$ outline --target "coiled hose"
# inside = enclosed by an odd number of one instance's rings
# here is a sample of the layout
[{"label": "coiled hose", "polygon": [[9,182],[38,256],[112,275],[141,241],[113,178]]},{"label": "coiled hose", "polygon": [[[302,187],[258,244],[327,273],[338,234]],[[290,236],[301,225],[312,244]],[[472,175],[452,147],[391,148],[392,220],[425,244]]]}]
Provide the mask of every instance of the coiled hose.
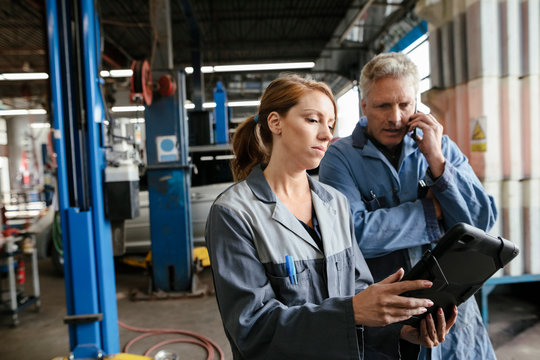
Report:
[{"label": "coiled hose", "polygon": [[149,348],[144,354],[144,356],[148,356],[153,351],[165,345],[172,343],[189,343],[201,346],[208,352],[207,360],[214,360],[215,352],[216,349],[219,355],[219,360],[224,360],[224,354],[221,348],[212,340],[202,335],[187,330],[167,329],[137,328],[126,324],[121,321],[117,321],[120,326],[131,331],[143,333],[128,342],[124,347],[124,352],[128,353],[131,346],[136,342],[144,338],[157,335],[166,334],[175,334],[188,336],[192,338],[185,338],[185,337],[163,341]]}]

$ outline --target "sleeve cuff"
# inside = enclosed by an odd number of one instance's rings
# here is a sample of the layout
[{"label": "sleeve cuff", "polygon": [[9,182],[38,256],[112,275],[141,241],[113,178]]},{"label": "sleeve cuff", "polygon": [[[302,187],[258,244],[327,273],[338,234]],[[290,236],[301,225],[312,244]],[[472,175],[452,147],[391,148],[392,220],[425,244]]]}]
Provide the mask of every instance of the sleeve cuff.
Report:
[{"label": "sleeve cuff", "polygon": [[425,219],[426,225],[426,231],[428,238],[431,243],[438,241],[441,235],[440,231],[439,224],[436,214],[434,205],[432,200],[428,198],[421,199],[424,212]]},{"label": "sleeve cuff", "polygon": [[364,327],[364,351],[365,349],[364,358],[367,359],[401,359],[399,346],[399,342],[402,325],[398,323],[396,324],[392,324],[382,327]]},{"label": "sleeve cuff", "polygon": [[429,168],[426,170],[426,174],[424,179],[429,188],[435,192],[443,192],[449,187],[452,180],[455,169],[450,162],[446,161],[445,164],[445,168],[442,175],[436,179],[432,178]]}]

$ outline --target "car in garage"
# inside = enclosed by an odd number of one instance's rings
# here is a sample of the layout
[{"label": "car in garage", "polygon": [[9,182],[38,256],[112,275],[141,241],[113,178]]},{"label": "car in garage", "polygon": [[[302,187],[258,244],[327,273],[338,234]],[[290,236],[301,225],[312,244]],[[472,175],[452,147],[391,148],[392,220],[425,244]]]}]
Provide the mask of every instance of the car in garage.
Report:
[{"label": "car in garage", "polygon": [[[211,206],[217,196],[233,183],[227,182],[221,183],[198,186],[194,186],[190,188],[191,210],[193,241],[194,246],[204,246],[204,235],[206,220]],[[149,220],[150,216],[148,191],[144,190],[139,193],[140,215],[133,219],[129,219],[124,222],[125,242],[125,253],[142,253],[148,251],[151,243],[150,228],[150,224]],[[114,254],[118,256],[124,254]]]},{"label": "car in garage", "polygon": [[[190,198],[193,242],[193,246],[203,246],[206,220],[211,206],[217,196],[233,183],[232,174],[230,168],[230,161],[233,157],[230,145],[215,146],[214,145],[190,147],[190,159],[192,166]],[[140,180],[139,205],[139,216],[119,222],[112,223],[112,235],[114,256],[118,257],[131,254],[146,254],[151,248],[149,197],[144,172]],[[41,230],[38,239],[38,251],[41,257],[50,256],[55,268],[59,273],[63,273],[63,262],[60,235],[59,217],[51,208],[52,213],[37,227]]]}]

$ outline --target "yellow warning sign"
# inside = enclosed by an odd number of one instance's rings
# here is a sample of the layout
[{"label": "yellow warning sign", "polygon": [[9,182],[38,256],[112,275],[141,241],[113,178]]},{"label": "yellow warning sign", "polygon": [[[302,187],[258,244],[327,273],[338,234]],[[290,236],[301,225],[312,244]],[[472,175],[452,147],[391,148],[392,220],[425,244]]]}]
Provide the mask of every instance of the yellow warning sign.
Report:
[{"label": "yellow warning sign", "polygon": [[474,152],[486,152],[487,148],[486,143],[480,143],[478,144],[471,144],[471,150]]},{"label": "yellow warning sign", "polygon": [[477,122],[473,131],[472,139],[475,140],[485,140],[486,138],[483,130],[479,122]]},{"label": "yellow warning sign", "polygon": [[482,116],[478,117],[470,118],[471,149],[474,152],[487,152],[487,138],[486,134],[487,126],[487,116]]}]

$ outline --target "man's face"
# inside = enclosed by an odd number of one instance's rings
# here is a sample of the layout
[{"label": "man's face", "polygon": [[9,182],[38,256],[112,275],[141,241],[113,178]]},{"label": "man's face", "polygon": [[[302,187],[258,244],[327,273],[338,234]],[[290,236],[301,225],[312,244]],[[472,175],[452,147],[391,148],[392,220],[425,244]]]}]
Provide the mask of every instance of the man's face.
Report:
[{"label": "man's face", "polygon": [[368,93],[362,100],[362,107],[363,113],[367,118],[367,132],[380,143],[391,150],[401,143],[408,130],[407,126],[410,116],[414,114],[415,108],[415,90],[412,80],[408,78],[403,78],[385,77],[377,80],[372,84]]}]

